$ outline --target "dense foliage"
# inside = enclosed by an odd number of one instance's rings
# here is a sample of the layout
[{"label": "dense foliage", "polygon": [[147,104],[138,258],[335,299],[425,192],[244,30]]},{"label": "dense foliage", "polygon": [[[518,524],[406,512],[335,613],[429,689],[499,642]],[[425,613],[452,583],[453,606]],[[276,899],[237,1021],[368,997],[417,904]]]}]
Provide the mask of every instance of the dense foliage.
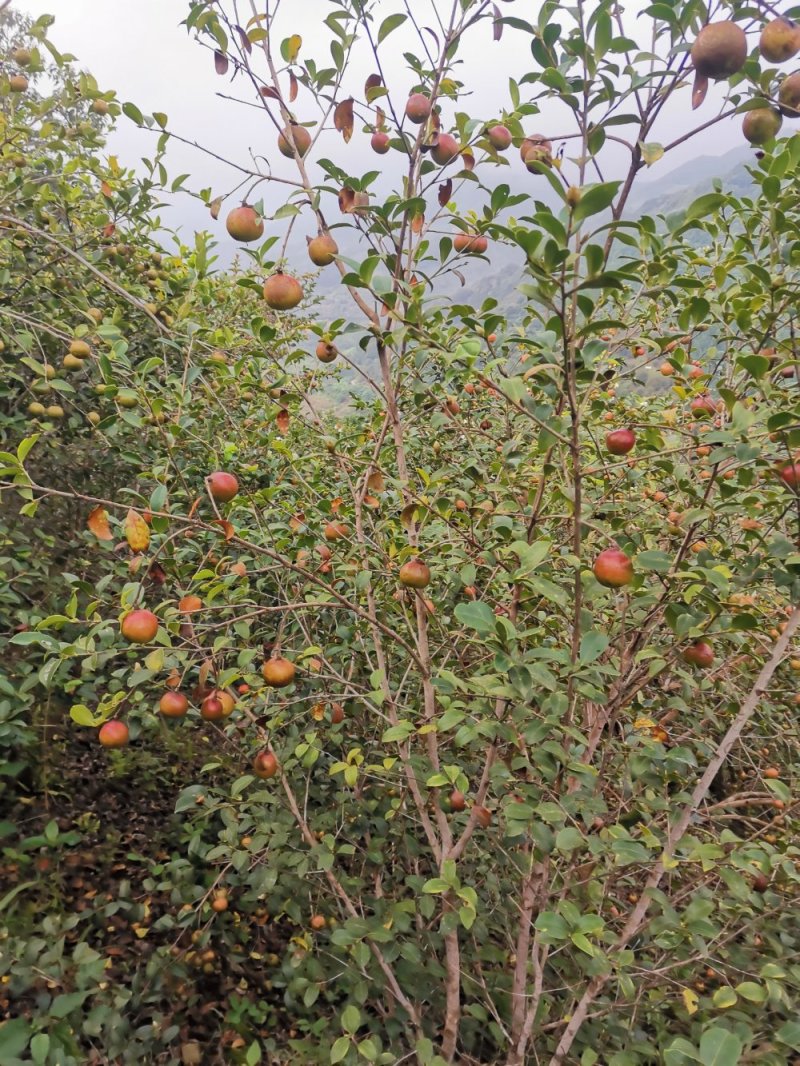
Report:
[{"label": "dense foliage", "polygon": [[[635,23],[607,0],[528,13],[473,0],[431,4],[432,31],[404,4],[341,0],[321,23],[327,54],[308,56],[288,9],[245,17],[235,3],[192,2],[187,22],[215,68],[262,109],[276,167],[233,163],[245,203],[203,190],[217,241],[250,237],[245,270],[214,274],[212,237],[165,252],[156,239],[170,120],[115,101],[47,42],[47,23],[6,22],[0,221],[2,380],[2,624],[11,634],[0,680],[0,757],[7,758],[5,795],[29,788],[63,724],[100,734],[107,773],[159,775],[180,819],[142,879],[74,914],[35,912],[49,868],[35,857],[78,845],[74,826],[27,837],[9,821],[10,856],[26,874],[0,901],[23,924],[5,937],[0,974],[24,1009],[0,1027],[3,1062],[196,1061],[202,974],[225,976],[214,991],[218,1061],[441,1063],[784,1064],[800,1047],[798,745],[794,642],[800,556],[800,435],[794,317],[800,283],[799,138],[763,139],[745,198],[716,189],[666,220],[625,215],[635,177],[670,149],[655,140],[664,106],[690,111],[689,51],[708,14],[696,3],[654,4]],[[765,110],[786,90],[752,39],[749,56],[695,54],[694,104],[715,111],[705,83],[725,63],[724,104],[700,128],[736,109]],[[458,52],[470,38],[529,41],[532,71],[511,84],[504,114],[477,114]],[[287,247],[259,225],[263,215],[339,244],[322,248],[353,305],[350,319],[316,320],[306,265],[275,259]],[[440,288],[502,244],[524,262],[524,312],[510,321],[489,291],[479,307]],[[104,130],[119,114],[154,133],[157,155],[138,176],[102,153]],[[96,929],[119,912],[149,949],[107,981],[114,958]],[[348,361],[361,373],[358,400],[327,414],[328,383]],[[362,128],[384,163],[353,174],[353,140]],[[417,95],[408,106],[390,84],[400,47]],[[461,214],[458,191],[468,185],[483,207]],[[30,85],[12,92],[21,46]],[[508,177],[508,155],[520,148],[524,177]],[[163,768],[183,755],[182,788]],[[725,12],[742,23],[755,12],[733,4]],[[382,169],[394,191],[374,195]],[[654,370],[671,388],[648,388]]]}]

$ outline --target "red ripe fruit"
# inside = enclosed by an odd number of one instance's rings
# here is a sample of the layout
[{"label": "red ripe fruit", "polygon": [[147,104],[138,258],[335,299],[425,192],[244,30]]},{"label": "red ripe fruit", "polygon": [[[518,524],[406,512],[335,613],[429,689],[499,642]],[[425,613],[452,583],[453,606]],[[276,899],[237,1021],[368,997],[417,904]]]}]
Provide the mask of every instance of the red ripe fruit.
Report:
[{"label": "red ripe fruit", "polygon": [[345,715],[343,707],[340,703],[335,703],[331,705],[330,722],[335,725],[341,724],[344,721]]},{"label": "red ripe fruit", "polygon": [[490,810],[484,806],[474,806],[473,810],[477,823],[483,828],[488,828],[491,822],[492,818]]},{"label": "red ripe fruit", "polygon": [[461,812],[465,810],[466,804],[466,800],[464,794],[458,790],[453,790],[449,797],[450,807],[453,812]]},{"label": "red ripe fruit", "polygon": [[155,638],[158,628],[158,619],[155,614],[147,610],[134,610],[124,617],[121,624],[121,633],[125,638],[133,643],[148,643]]},{"label": "red ripe fruit", "polygon": [[236,496],[239,490],[239,486],[238,479],[233,475],[229,473],[220,471],[215,471],[207,477],[207,482],[210,493],[216,502],[228,502]]},{"label": "red ripe fruit", "polygon": [[488,247],[488,241],[486,237],[476,234],[458,233],[453,240],[453,246],[456,252],[461,253],[468,253],[481,254],[485,253]]},{"label": "red ripe fruit", "polygon": [[800,463],[794,463],[782,467],[779,471],[779,476],[784,483],[791,488],[796,489],[800,486]]},{"label": "red ripe fruit", "polygon": [[714,652],[712,647],[709,643],[702,641],[696,641],[683,651],[682,656],[685,663],[704,668],[710,667],[714,660]]},{"label": "red ripe fruit", "polygon": [[216,694],[211,694],[204,699],[201,704],[201,717],[207,721],[221,721],[225,716],[225,712],[223,703]]},{"label": "red ripe fruit", "polygon": [[98,738],[101,745],[107,748],[121,748],[127,745],[129,738],[129,731],[127,725],[123,722],[117,719],[112,719],[102,725],[98,733]]},{"label": "red ripe fruit", "polygon": [[693,399],[690,404],[690,408],[693,413],[699,416],[713,416],[716,412],[716,407],[712,398],[708,395],[704,395]]},{"label": "red ripe fruit", "polygon": [[444,166],[451,162],[459,156],[460,152],[460,146],[454,137],[447,133],[439,134],[436,142],[431,149],[430,155],[435,162],[440,166]]},{"label": "red ripe fruit", "polygon": [[371,146],[374,152],[382,155],[387,153],[390,149],[390,136],[384,131],[379,131],[374,132],[371,138]]},{"label": "red ripe fruit", "polygon": [[498,124],[491,127],[487,132],[488,139],[494,149],[498,151],[503,151],[509,148],[512,142],[512,135],[508,128],[501,124]]},{"label": "red ripe fruit", "polygon": [[268,779],[274,777],[278,771],[279,765],[275,755],[267,751],[262,751],[255,756],[252,766],[253,770],[257,777],[264,779]]},{"label": "red ripe fruit", "polygon": [[185,695],[179,692],[173,691],[167,691],[162,696],[159,703],[159,711],[164,717],[173,718],[178,718],[182,717],[188,712],[189,702]]},{"label": "red ripe fruit", "polygon": [[412,93],[408,99],[405,110],[406,114],[410,121],[416,124],[422,124],[429,118],[431,111],[431,102],[429,98],[421,93]]},{"label": "red ripe fruit", "polygon": [[[291,124],[291,133],[298,155],[302,157],[306,155],[311,145],[311,134],[307,128],[296,124]],[[279,152],[288,158],[295,158],[295,153],[287,135],[287,130],[285,129],[279,134],[278,141]]]},{"label": "red ripe fruit", "polygon": [[593,566],[593,572],[599,583],[607,587],[616,588],[629,584],[633,579],[633,565],[631,559],[621,550],[614,548],[609,548],[599,553]]},{"label": "red ripe fruit", "polygon": [[636,440],[634,432],[629,429],[619,429],[608,433],[606,437],[606,447],[608,451],[615,455],[625,455],[633,449]]},{"label": "red ripe fruit", "polygon": [[414,558],[401,566],[398,576],[400,583],[406,587],[418,589],[424,588],[429,584],[431,577],[431,573],[429,567],[419,559]]},{"label": "red ripe fruit", "polygon": [[269,277],[263,285],[263,296],[269,307],[278,310],[290,310],[297,306],[303,299],[304,291],[300,282],[295,278],[285,274],[278,272]]}]

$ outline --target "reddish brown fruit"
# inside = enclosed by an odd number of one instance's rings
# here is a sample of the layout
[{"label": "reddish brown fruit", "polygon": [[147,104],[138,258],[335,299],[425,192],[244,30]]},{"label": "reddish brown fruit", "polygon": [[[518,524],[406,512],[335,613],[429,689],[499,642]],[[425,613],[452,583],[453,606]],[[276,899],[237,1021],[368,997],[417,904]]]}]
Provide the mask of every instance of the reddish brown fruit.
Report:
[{"label": "reddish brown fruit", "polygon": [[764,107],[750,110],[744,115],[742,123],[742,131],[745,138],[749,143],[758,146],[764,145],[776,137],[782,126],[783,118],[780,111],[772,107]]},{"label": "reddish brown fruit", "polygon": [[491,127],[487,132],[487,137],[493,148],[498,151],[503,151],[509,148],[512,142],[512,134],[505,125],[498,124]]},{"label": "reddish brown fruit", "polygon": [[316,356],[322,363],[329,363],[335,360],[338,354],[335,345],[330,342],[324,340],[320,340],[317,345],[315,351]]},{"label": "reddish brown fruit", "polygon": [[16,93],[21,93],[27,91],[29,84],[28,78],[22,74],[10,75],[8,84],[10,91]]},{"label": "reddish brown fruit", "polygon": [[481,254],[485,253],[488,247],[488,242],[487,238],[481,235],[474,234],[458,233],[453,240],[453,246],[456,252],[460,253]]},{"label": "reddish brown fruit", "polygon": [[172,691],[167,691],[162,696],[159,702],[159,711],[164,717],[173,718],[179,718],[185,716],[188,710],[189,702],[186,696],[180,692]]},{"label": "reddish brown fruit", "polygon": [[691,49],[691,58],[697,74],[715,80],[727,78],[738,72],[744,64],[747,56],[747,39],[744,31],[732,21],[725,20],[707,24],[699,33]]},{"label": "reddish brown fruit", "polygon": [[400,583],[406,587],[418,589],[424,588],[429,584],[431,577],[431,573],[429,567],[419,559],[415,558],[407,562],[401,566],[398,576]]},{"label": "reddish brown fruit", "polygon": [[303,287],[297,279],[281,272],[277,272],[269,277],[264,284],[263,291],[264,299],[271,308],[279,310],[288,310],[294,308],[302,301],[304,293]]},{"label": "reddish brown fruit", "polygon": [[682,656],[684,662],[703,668],[707,668],[711,666],[714,660],[714,652],[712,647],[708,642],[700,641],[696,641],[683,651]]},{"label": "reddish brown fruit", "polygon": [[222,895],[219,895],[214,898],[211,904],[212,910],[217,913],[221,913],[227,910],[229,905],[227,897]]},{"label": "reddish brown fruit", "polygon": [[262,666],[262,676],[269,687],[285,687],[291,684],[295,678],[296,668],[292,661],[279,656],[266,660]]},{"label": "reddish brown fruit", "polygon": [[753,878],[753,889],[760,893],[764,893],[769,887],[769,879],[764,873],[760,873]]},{"label": "reddish brown fruit", "polygon": [[406,115],[410,121],[416,124],[421,124],[428,120],[431,113],[431,102],[429,98],[421,93],[413,93],[408,99],[405,110]]},{"label": "reddish brown fruit", "polygon": [[202,609],[202,600],[197,595],[188,595],[181,598],[178,604],[178,608],[179,612],[186,614],[194,613]]},{"label": "reddish brown fruit", "polygon": [[313,263],[318,266],[326,266],[333,263],[338,253],[338,246],[333,238],[327,234],[322,234],[308,242],[308,250],[309,256]]},{"label": "reddish brown fruit", "polygon": [[330,721],[334,725],[340,724],[344,721],[345,715],[343,706],[339,703],[335,703],[331,705]]},{"label": "reddish brown fruit", "polygon": [[372,134],[371,143],[372,150],[379,154],[386,154],[390,149],[390,136],[384,131],[377,131]]},{"label": "reddish brown fruit", "polygon": [[616,588],[629,584],[633,579],[633,565],[631,559],[621,550],[614,548],[602,550],[597,557],[593,566],[593,572],[599,583],[607,587]]},{"label": "reddish brown fruit", "polygon": [[690,408],[693,414],[699,417],[710,417],[716,414],[716,407],[712,398],[707,394],[702,396],[696,397],[690,402]]},{"label": "reddish brown fruit", "polygon": [[325,539],[332,542],[343,538],[348,535],[348,528],[344,523],[338,522],[330,522],[325,526],[324,533]]},{"label": "reddish brown fruit", "polygon": [[147,610],[140,609],[132,611],[123,618],[121,625],[121,633],[129,642],[145,644],[153,640],[156,635],[159,623],[156,615]]},{"label": "reddish brown fruit", "polygon": [[453,812],[461,812],[465,810],[466,806],[466,799],[463,793],[456,789],[451,792],[449,799],[450,807]]},{"label": "reddish brown fruit", "polygon": [[800,119],[800,72],[795,72],[783,79],[779,87],[778,96],[779,107],[783,116],[792,119]]},{"label": "reddish brown fruit", "polygon": [[233,499],[237,494],[239,490],[239,486],[238,479],[233,475],[229,473],[221,471],[216,471],[207,476],[207,484],[211,495],[215,501],[225,503]]},{"label": "reddish brown fruit", "polygon": [[123,722],[117,719],[112,719],[101,726],[98,733],[98,739],[101,745],[107,748],[121,748],[127,745],[129,741],[129,731],[127,725]]},{"label": "reddish brown fruit", "polygon": [[257,754],[253,761],[252,768],[257,777],[264,779],[269,779],[273,777],[277,774],[279,767],[278,760],[274,754],[265,750]]},{"label": "reddish brown fruit", "polygon": [[491,811],[484,806],[477,805],[473,807],[473,813],[478,824],[483,828],[488,828],[492,819]]},{"label": "reddish brown fruit", "polygon": [[764,770],[764,777],[771,780],[776,780],[780,778],[780,769],[773,767],[769,767]]},{"label": "reddish brown fruit", "polygon": [[327,925],[327,921],[324,915],[314,914],[310,919],[310,926],[313,931],[322,931]]},{"label": "reddish brown fruit", "polygon": [[606,447],[608,451],[615,455],[625,455],[633,449],[636,440],[634,432],[629,429],[620,429],[608,433],[606,437]]},{"label": "reddish brown fruit", "polygon": [[438,165],[443,166],[447,165],[459,156],[460,152],[460,146],[453,136],[447,133],[439,134],[436,142],[431,149],[430,154],[432,158]]},{"label": "reddish brown fruit", "polygon": [[264,223],[253,207],[245,204],[229,212],[226,221],[227,232],[236,240],[245,243],[260,239],[264,232]]},{"label": "reddish brown fruit", "polygon": [[[302,157],[306,155],[311,145],[312,136],[307,128],[296,124],[291,124],[291,133],[298,155]],[[286,157],[292,159],[296,156],[287,134],[287,129],[285,129],[279,134],[278,141],[278,146],[281,153]]]}]

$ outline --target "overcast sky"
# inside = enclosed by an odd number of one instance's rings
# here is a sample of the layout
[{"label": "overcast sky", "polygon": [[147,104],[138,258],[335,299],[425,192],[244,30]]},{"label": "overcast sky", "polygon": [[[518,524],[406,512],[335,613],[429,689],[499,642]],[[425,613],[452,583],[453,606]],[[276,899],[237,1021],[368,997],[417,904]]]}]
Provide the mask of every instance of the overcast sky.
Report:
[{"label": "overcast sky", "polygon": [[[94,74],[102,90],[114,89],[120,101],[132,100],[146,113],[167,112],[171,130],[211,147],[220,155],[248,164],[250,152],[267,156],[276,173],[291,177],[293,164],[280,158],[275,151],[275,132],[262,112],[220,98],[219,91],[254,98],[240,78],[233,84],[214,73],[212,54],[197,44],[180,24],[189,9],[184,0],[16,0],[13,7],[36,17],[47,12],[57,16],[49,35],[58,48],[74,54],[84,68]],[[531,68],[528,38],[507,30],[501,43],[493,42],[488,24],[475,30],[461,56],[464,62],[459,74],[475,91],[469,112],[488,119],[508,102],[508,75],[519,76]],[[321,20],[333,10],[329,0],[294,0],[283,5],[288,14],[279,36],[296,32],[303,36],[303,54],[326,59],[329,34]],[[170,177],[189,171],[191,187],[211,186],[215,193],[228,192],[239,179],[230,169],[200,152],[172,143],[169,156]],[[647,175],[654,178],[698,155],[720,155],[742,142],[739,119],[731,119],[677,149]],[[693,122],[714,116],[719,94],[710,93],[700,116],[691,114],[687,86],[654,139],[667,142]],[[384,45],[387,78],[401,102],[412,80],[399,53],[405,48],[419,49],[401,30]],[[154,149],[154,136],[140,132],[123,117],[109,147],[129,165]],[[372,155],[358,125],[348,150],[348,167],[354,174],[394,158]],[[359,96],[372,60],[362,53],[353,73],[351,90]],[[302,89],[295,106],[301,122],[318,117],[314,103]],[[186,206],[181,212],[182,221],[199,226],[210,224],[204,209]],[[547,122],[559,120],[548,114],[530,120],[531,132],[550,132]],[[323,146],[333,154],[344,150],[337,133]],[[512,183],[527,181],[525,171],[515,159]],[[429,8],[432,0],[419,0],[414,12]],[[634,19],[629,32],[636,33]]]}]

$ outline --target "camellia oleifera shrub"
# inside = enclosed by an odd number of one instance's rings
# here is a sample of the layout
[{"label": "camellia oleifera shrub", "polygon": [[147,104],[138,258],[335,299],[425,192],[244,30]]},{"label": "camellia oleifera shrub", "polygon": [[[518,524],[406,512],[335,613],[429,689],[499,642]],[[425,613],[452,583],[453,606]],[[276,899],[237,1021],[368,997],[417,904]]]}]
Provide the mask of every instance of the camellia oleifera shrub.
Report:
[{"label": "camellia oleifera shrub", "polygon": [[[259,367],[185,397],[207,352],[180,341],[184,364],[166,358],[175,330],[126,367],[126,386],[147,401],[163,439],[124,491],[63,490],[83,506],[94,553],[124,545],[104,586],[77,581],[67,621],[42,618],[32,631],[49,644],[52,677],[65,671],[73,719],[109,747],[155,745],[169,732],[216,722],[218,750],[176,805],[194,824],[189,851],[209,869],[208,883],[174,918],[176,926],[218,928],[236,942],[236,913],[258,909],[295,929],[285,954],[262,957],[268,978],[296,1019],[280,1061],[559,1064],[785,1063],[798,1048],[797,708],[792,653],[796,624],[800,469],[794,311],[798,289],[797,137],[773,140],[779,119],[794,120],[794,82],[776,62],[774,15],[729,5],[706,27],[706,7],[655,5],[637,16],[603,0],[572,9],[470,1],[417,7],[343,0],[321,21],[316,56],[305,47],[295,11],[244,13],[233,3],[192,3],[186,25],[209,52],[210,77],[228,74],[260,109],[273,149],[241,201],[205,193],[219,236],[254,248],[243,308],[208,295],[172,324],[191,336],[230,329],[217,344],[228,366],[237,343],[264,346]],[[746,198],[715,190],[666,219],[634,218],[625,210],[638,173],[665,155],[669,116],[685,123],[676,145],[739,109],[758,149]],[[264,221],[307,227],[311,264],[338,275],[353,312],[337,322],[312,320],[304,355],[305,263],[279,261]],[[531,69],[510,83],[503,111],[480,112],[461,55],[475,39],[499,56],[510,37],[528,44]],[[371,393],[338,418],[319,413],[326,379],[357,348]],[[27,436],[3,475],[33,515],[55,488],[35,465],[41,442]],[[511,318],[492,294],[492,253],[517,250],[524,310]],[[485,271],[483,302],[461,303],[444,279]],[[129,119],[171,135],[168,119],[123,107]],[[355,138],[381,158],[369,171],[356,170]],[[780,26],[784,61],[797,51],[793,28]],[[650,373],[671,380],[655,397],[647,386]],[[480,209],[458,210],[467,188]],[[133,343],[122,323],[111,345]]]}]

